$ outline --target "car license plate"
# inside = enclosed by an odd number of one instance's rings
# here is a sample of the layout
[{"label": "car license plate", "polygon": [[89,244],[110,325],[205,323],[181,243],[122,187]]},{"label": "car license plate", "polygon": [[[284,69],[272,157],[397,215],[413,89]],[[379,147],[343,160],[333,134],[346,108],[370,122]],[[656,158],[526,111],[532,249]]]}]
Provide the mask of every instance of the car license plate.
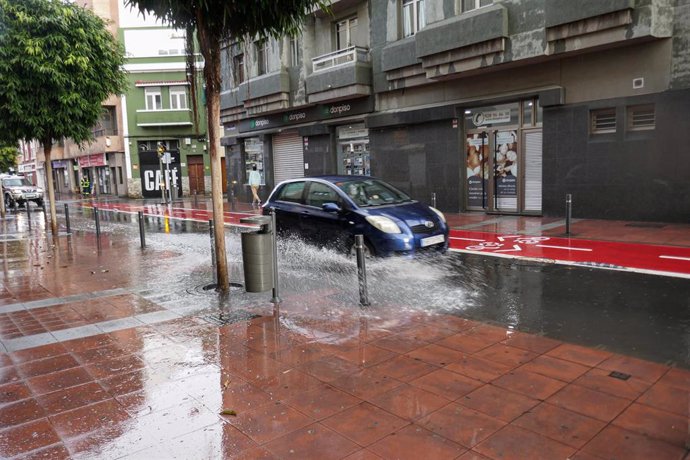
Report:
[{"label": "car license plate", "polygon": [[37,195],[35,194],[26,194],[23,196],[27,199],[33,199],[37,198]]},{"label": "car license plate", "polygon": [[421,247],[425,247],[436,244],[445,242],[445,236],[443,235],[437,235],[430,237],[421,239]]}]

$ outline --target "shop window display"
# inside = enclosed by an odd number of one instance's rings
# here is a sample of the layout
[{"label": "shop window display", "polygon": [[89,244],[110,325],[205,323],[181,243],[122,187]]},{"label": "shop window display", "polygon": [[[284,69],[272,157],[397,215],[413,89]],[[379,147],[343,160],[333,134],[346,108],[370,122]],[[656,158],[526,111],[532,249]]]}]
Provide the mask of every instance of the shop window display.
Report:
[{"label": "shop window display", "polygon": [[258,138],[248,138],[244,140],[245,152],[245,179],[247,179],[255,164],[261,177],[261,185],[265,185],[264,162],[264,155],[263,142]]}]

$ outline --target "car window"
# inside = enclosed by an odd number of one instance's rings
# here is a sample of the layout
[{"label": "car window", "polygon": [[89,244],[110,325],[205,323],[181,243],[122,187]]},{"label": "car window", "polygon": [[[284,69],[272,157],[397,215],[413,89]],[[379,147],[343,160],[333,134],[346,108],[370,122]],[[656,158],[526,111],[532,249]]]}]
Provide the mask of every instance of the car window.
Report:
[{"label": "car window", "polygon": [[310,182],[309,190],[306,203],[307,205],[321,208],[324,203],[335,203],[340,205],[340,197],[334,189],[328,185],[317,182]]},{"label": "car window", "polygon": [[29,186],[32,184],[26,179],[18,178],[10,178],[8,179],[4,179],[3,181],[3,185],[7,187]]},{"label": "car window", "polygon": [[342,190],[359,206],[377,206],[382,205],[395,204],[412,201],[410,197],[403,192],[397,189],[391,185],[381,181],[372,179],[364,179],[360,180],[355,180],[339,182],[335,184]]},{"label": "car window", "polygon": [[286,184],[281,189],[277,198],[277,200],[298,203],[303,203],[302,198],[305,185],[305,182],[294,182]]}]

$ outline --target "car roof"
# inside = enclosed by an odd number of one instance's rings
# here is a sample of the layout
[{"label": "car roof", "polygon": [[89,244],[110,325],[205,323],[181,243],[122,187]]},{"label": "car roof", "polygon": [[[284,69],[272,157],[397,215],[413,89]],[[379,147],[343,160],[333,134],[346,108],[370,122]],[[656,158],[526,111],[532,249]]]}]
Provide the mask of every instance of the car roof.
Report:
[{"label": "car roof", "polygon": [[333,183],[346,182],[358,180],[376,179],[370,176],[354,175],[322,175],[320,176],[313,176],[301,178],[287,180],[283,182],[305,181],[310,180],[320,180],[329,182]]}]

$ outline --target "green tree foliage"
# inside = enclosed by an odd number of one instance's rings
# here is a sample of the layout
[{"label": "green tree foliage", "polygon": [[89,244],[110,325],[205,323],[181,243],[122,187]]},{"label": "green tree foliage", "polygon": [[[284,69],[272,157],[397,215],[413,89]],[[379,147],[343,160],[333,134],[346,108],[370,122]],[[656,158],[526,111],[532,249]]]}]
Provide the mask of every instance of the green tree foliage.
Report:
[{"label": "green tree foliage", "polygon": [[0,145],[0,173],[4,173],[9,172],[10,168],[12,168],[16,170],[19,151],[16,146],[6,145]]},{"label": "green tree foliage", "polygon": [[251,38],[280,37],[287,34],[295,34],[300,30],[306,16],[318,7],[327,9],[329,0],[125,0],[127,5],[135,6],[144,14],[152,14],[170,26],[190,32],[196,31],[198,45],[204,60],[204,67],[203,71],[206,94],[209,145],[210,145],[213,213],[215,230],[214,238],[217,257],[217,270],[218,288],[224,292],[228,292],[229,284],[225,246],[220,158],[218,151],[218,125],[220,127],[221,41],[233,38]]},{"label": "green tree foliage", "polygon": [[[102,112],[101,103],[111,95],[123,93],[126,88],[126,77],[123,70],[124,50],[108,30],[105,22],[93,13],[76,4],[61,0],[0,0],[0,137],[12,144],[20,139],[37,139],[43,144],[46,158],[46,174],[51,177],[50,153],[53,141],[68,137],[81,144],[92,139],[92,128],[97,122]],[[48,181],[53,233],[56,234],[56,226],[52,181]]]}]

